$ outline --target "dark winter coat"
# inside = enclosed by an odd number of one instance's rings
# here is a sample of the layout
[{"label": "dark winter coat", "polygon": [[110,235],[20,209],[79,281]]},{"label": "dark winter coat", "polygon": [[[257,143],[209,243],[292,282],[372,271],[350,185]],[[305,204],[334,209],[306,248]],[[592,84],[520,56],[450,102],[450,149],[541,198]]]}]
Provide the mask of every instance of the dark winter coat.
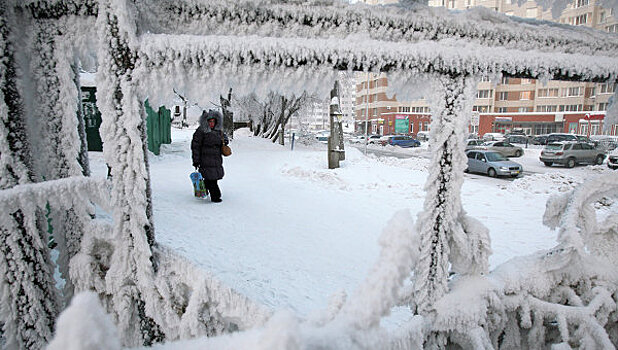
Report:
[{"label": "dark winter coat", "polygon": [[[200,125],[193,135],[191,145],[193,166],[198,168],[205,180],[218,180],[223,178],[224,174],[222,163],[221,147],[223,143],[228,144],[228,140],[221,130],[222,120],[222,114],[214,110],[209,110],[208,113],[204,112],[200,118]],[[208,119],[215,118],[215,126],[212,131],[208,124]]]}]

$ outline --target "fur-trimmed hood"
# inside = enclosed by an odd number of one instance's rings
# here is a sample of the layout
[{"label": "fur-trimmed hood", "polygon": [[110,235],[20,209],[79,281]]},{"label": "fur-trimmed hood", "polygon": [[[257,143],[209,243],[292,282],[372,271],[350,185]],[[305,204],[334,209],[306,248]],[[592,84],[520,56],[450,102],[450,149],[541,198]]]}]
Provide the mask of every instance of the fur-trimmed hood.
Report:
[{"label": "fur-trimmed hood", "polygon": [[218,111],[211,109],[207,111],[209,112],[203,111],[200,117],[199,122],[200,128],[205,132],[209,132],[211,130],[208,124],[208,119],[215,119],[215,123],[214,130],[222,131],[222,118],[223,120],[222,114]]}]

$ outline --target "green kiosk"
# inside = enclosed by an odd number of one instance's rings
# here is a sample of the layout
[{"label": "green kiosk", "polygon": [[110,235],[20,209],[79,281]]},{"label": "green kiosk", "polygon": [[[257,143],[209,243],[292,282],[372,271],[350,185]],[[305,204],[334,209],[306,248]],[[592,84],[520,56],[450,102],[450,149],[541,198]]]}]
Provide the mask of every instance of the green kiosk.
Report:
[{"label": "green kiosk", "polygon": [[[156,155],[160,155],[160,150],[161,144],[171,144],[171,111],[164,106],[160,106],[157,111],[152,108],[147,99],[144,104],[147,115],[147,135],[148,149]],[[84,121],[88,146],[88,151],[103,151],[103,145],[99,130],[102,122],[101,114],[96,106],[96,87],[88,86],[81,86],[82,98],[82,104],[84,112]]]}]

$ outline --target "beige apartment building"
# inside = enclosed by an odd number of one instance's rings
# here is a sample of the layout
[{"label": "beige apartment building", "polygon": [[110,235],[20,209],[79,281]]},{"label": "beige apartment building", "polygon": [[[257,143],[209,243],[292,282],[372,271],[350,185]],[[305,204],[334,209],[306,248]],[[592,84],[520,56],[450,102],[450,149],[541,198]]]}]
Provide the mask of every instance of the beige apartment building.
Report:
[{"label": "beige apartment building", "polygon": [[[473,109],[480,114],[515,114],[526,113],[530,114],[553,113],[558,114],[596,112],[603,113],[607,110],[609,98],[613,95],[615,87],[607,84],[555,81],[544,83],[533,79],[504,78],[498,84],[485,80],[478,83],[477,96]],[[613,33],[617,32],[618,22],[612,12],[597,5],[598,0],[575,0],[564,10],[559,18],[553,19],[550,10],[545,11],[533,1],[528,1],[519,7],[514,0],[429,0],[429,6],[442,6],[452,9],[465,9],[475,6],[484,6],[506,14],[527,18],[556,21],[565,24],[586,26]],[[368,121],[370,133],[382,134],[394,129],[387,124],[395,122],[389,116],[398,113],[413,113],[417,119],[427,115],[427,128],[429,121],[429,107],[424,100],[410,101],[399,101],[387,98],[385,92],[388,82],[384,75],[372,75],[367,89],[365,73],[357,76],[356,102],[356,131],[364,131],[364,124]],[[426,131],[425,122],[421,121],[416,131]],[[478,125],[471,125],[470,129],[473,133]],[[369,117],[365,117],[368,109]]]}]

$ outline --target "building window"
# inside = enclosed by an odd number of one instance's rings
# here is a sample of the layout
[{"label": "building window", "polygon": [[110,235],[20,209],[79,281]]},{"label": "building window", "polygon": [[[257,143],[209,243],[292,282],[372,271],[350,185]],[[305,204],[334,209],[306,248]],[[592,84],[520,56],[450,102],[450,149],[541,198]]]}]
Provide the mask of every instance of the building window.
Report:
[{"label": "building window", "polygon": [[532,112],[532,107],[519,107],[517,111],[521,113]]},{"label": "building window", "polygon": [[476,97],[480,99],[490,98],[493,97],[492,94],[492,90],[479,90],[477,91],[477,95]]},{"label": "building window", "polygon": [[499,113],[507,113],[507,107],[498,107],[497,109],[496,107],[496,112]]},{"label": "building window", "polygon": [[507,77],[502,77],[501,84],[509,84],[509,78]]},{"label": "building window", "polygon": [[559,107],[559,111],[562,112],[571,112],[582,111],[583,109],[583,105],[579,104],[581,105],[560,105]]},{"label": "building window", "polygon": [[538,106],[537,107],[537,111],[540,112],[556,112],[557,110],[557,105],[540,105]]},{"label": "building window", "polygon": [[618,31],[618,24],[614,24],[606,27],[607,32],[613,33],[617,33]]},{"label": "building window", "polygon": [[539,89],[538,92],[538,97],[558,97],[559,91],[559,89],[557,88],[547,88],[543,89]]},{"label": "building window", "polygon": [[608,103],[599,103],[597,106],[597,110],[600,111],[606,111],[608,106]]},{"label": "building window", "polygon": [[606,12],[604,11],[602,11],[600,12],[599,23],[604,23],[606,20]]},{"label": "building window", "polygon": [[484,76],[482,77],[481,77],[480,81],[483,82],[488,82],[490,81],[489,77]]},{"label": "building window", "polygon": [[473,111],[478,112],[480,112],[484,113],[489,112],[490,108],[490,106],[473,106]]},{"label": "building window", "polygon": [[521,80],[521,84],[530,84],[532,83],[532,79],[530,79],[522,78]]},{"label": "building window", "polygon": [[520,100],[530,100],[532,92],[530,91],[521,91],[520,94]]},{"label": "building window", "polygon": [[377,116],[378,114],[378,108],[373,108],[373,116]]},{"label": "building window", "polygon": [[563,89],[563,97],[571,97],[582,96],[583,94],[583,90],[585,90],[581,87],[571,87]]},{"label": "building window", "polygon": [[408,106],[402,106],[400,107],[399,108],[399,112],[409,113],[410,111],[410,107]]},{"label": "building window", "polygon": [[615,90],[615,85],[611,85],[611,84],[606,83],[604,84],[600,84],[600,93],[613,93]]},{"label": "building window", "polygon": [[574,19],[574,23],[573,24],[577,26],[578,25],[582,25],[588,23],[588,15],[587,13],[575,17]]},{"label": "building window", "polygon": [[578,8],[589,5],[589,0],[576,0],[574,4],[576,9],[577,8]]},{"label": "building window", "polygon": [[500,92],[499,95],[499,100],[501,101],[508,100],[508,92],[504,91],[506,92]]},{"label": "building window", "polygon": [[530,8],[526,9],[526,18],[536,18],[537,14],[537,8]]}]

